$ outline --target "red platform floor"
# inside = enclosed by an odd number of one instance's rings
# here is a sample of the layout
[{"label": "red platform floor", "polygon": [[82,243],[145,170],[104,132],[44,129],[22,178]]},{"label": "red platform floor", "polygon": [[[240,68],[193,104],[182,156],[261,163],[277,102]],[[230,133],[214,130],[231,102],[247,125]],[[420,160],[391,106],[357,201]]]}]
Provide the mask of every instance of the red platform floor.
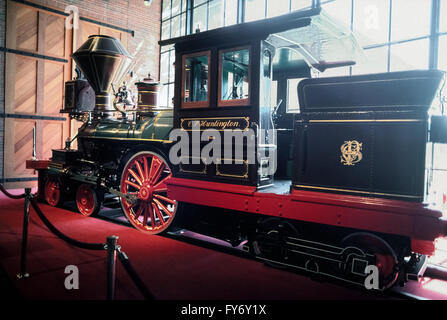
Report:
[{"label": "red platform floor", "polygon": [[[108,235],[119,235],[119,243],[141,277],[156,299],[171,300],[221,300],[288,300],[311,299],[375,299],[406,298],[399,294],[379,294],[345,286],[336,283],[316,281],[307,276],[286,271],[270,268],[255,260],[162,236],[148,236],[130,227],[99,219],[84,217],[77,213],[71,211],[39,204],[46,216],[59,230],[76,239],[87,242],[104,242]],[[15,275],[19,272],[21,237],[23,214],[23,200],[12,200],[0,194],[0,263],[13,285],[22,297],[28,299],[96,300],[105,298],[106,286],[106,251],[89,251],[73,247],[58,238],[45,227],[32,209],[30,217],[27,267],[30,277],[25,279],[17,280]],[[438,280],[425,279],[425,284],[414,282],[402,289],[412,296],[433,299],[447,299],[447,281]],[[116,299],[143,299],[121,265],[117,261]],[[67,265],[76,265],[79,269],[79,290],[67,290],[64,286],[65,275],[64,270]]]}]

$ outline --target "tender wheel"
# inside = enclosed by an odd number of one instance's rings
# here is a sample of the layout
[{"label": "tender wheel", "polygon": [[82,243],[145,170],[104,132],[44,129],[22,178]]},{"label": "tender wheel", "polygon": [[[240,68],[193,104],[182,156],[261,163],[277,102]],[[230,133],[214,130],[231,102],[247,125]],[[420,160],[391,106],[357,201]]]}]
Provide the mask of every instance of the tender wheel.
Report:
[{"label": "tender wheel", "polygon": [[62,203],[61,187],[59,182],[55,180],[51,179],[48,179],[45,185],[45,199],[47,203],[51,206],[55,207],[61,205]]},{"label": "tender wheel", "polygon": [[299,233],[297,229],[289,222],[274,218],[268,218],[258,225],[256,238],[253,242],[253,247],[255,255],[269,260],[264,261],[265,264],[275,268],[285,269],[287,266],[280,263],[288,263],[288,256],[287,251],[283,246],[287,240],[287,237],[298,237]]},{"label": "tender wheel", "polygon": [[77,207],[80,213],[85,216],[89,216],[96,215],[99,211],[101,207],[101,203],[99,199],[98,194],[92,187],[86,184],[81,184],[77,190],[76,197],[76,201]]},{"label": "tender wheel", "polygon": [[397,279],[399,274],[398,265],[398,260],[394,250],[392,248],[385,240],[373,234],[360,232],[349,235],[344,239],[342,241],[342,246],[347,247],[351,246],[359,249],[366,253],[376,256],[376,263],[379,273],[379,284],[380,290],[384,290],[393,286]]},{"label": "tender wheel", "polygon": [[122,208],[127,218],[135,228],[148,234],[157,234],[167,230],[174,219],[177,209],[178,204],[175,200],[168,198],[166,182],[172,177],[171,169],[163,157],[153,152],[148,151],[144,151],[133,155],[124,167],[121,178],[121,192],[132,196],[132,199],[121,197],[121,202]]}]

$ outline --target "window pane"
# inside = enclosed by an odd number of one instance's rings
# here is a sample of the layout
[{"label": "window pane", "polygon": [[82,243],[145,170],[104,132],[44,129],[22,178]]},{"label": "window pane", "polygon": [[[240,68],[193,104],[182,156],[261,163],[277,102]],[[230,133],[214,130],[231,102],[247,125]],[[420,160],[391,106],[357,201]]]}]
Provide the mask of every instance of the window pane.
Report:
[{"label": "window pane", "polygon": [[181,0],[172,0],[172,16],[174,16],[180,13]]},{"label": "window pane", "polygon": [[447,53],[446,55],[447,49],[447,35],[446,35],[439,37],[439,44],[438,53],[439,51],[438,58],[438,69],[442,70],[447,71]]},{"label": "window pane", "polygon": [[162,9],[162,20],[164,20],[170,17],[171,7],[171,0],[163,0]]},{"label": "window pane", "polygon": [[[447,52],[447,35],[445,35],[439,38],[439,46],[438,65],[438,69],[442,70],[447,71],[447,55],[444,53]],[[438,99],[438,109],[440,114],[444,111],[445,114],[447,111],[447,88],[444,86],[443,90],[441,91],[440,95],[442,95],[445,102],[443,103],[444,105],[442,110],[441,106],[440,99]]]},{"label": "window pane", "polygon": [[[304,9],[311,7],[312,3],[312,0],[292,0],[291,3],[291,9],[292,11]],[[340,2],[338,1],[337,1],[335,2]]]},{"label": "window pane", "polygon": [[326,77],[345,76],[349,76],[350,74],[350,67],[338,67],[336,68],[332,68],[325,70],[322,74],[321,72],[320,77]]},{"label": "window pane", "polygon": [[356,1],[354,7],[353,30],[358,36],[360,44],[364,46],[375,44],[385,43],[388,42],[389,28],[389,0],[372,0],[368,1]]},{"label": "window pane", "polygon": [[169,52],[165,52],[160,55],[160,81],[161,83],[165,83],[168,82],[169,61]]},{"label": "window pane", "polygon": [[227,26],[232,25],[237,23],[237,8],[238,0],[226,0],[225,7],[225,26]]},{"label": "window pane", "polygon": [[442,32],[447,32],[447,0],[441,0],[440,13],[440,22],[439,31]]},{"label": "window pane", "polygon": [[[323,5],[324,10],[332,17],[342,23],[349,28],[350,28],[351,24],[351,5],[352,1],[350,0],[337,0]],[[293,3],[292,5],[292,10],[293,8]]]},{"label": "window pane", "polygon": [[288,97],[287,108],[287,112],[298,112],[300,111],[298,95],[298,90],[297,90],[299,82],[304,79],[300,78],[298,79],[289,79],[288,82]]},{"label": "window pane", "polygon": [[186,13],[182,13],[184,14],[181,14],[181,25],[180,36],[185,36],[186,34]]},{"label": "window pane", "polygon": [[161,38],[162,40],[169,39],[170,37],[170,20],[166,20],[168,21],[162,23]]},{"label": "window pane", "polygon": [[402,40],[428,35],[430,31],[430,23],[431,1],[423,0],[393,0],[392,5],[392,11],[391,40],[394,41]]},{"label": "window pane", "polygon": [[209,19],[208,30],[218,28],[223,26],[223,5],[222,0],[214,0],[209,3]]},{"label": "window pane", "polygon": [[271,86],[271,106],[272,108],[276,106],[278,102],[277,99],[277,93],[278,81],[272,81]]},{"label": "window pane", "polygon": [[194,7],[195,7],[201,4],[206,2],[208,0],[194,0]]},{"label": "window pane", "polygon": [[414,70],[415,69],[428,69],[429,43],[428,39],[424,39],[395,45],[391,46],[390,57],[390,71]]},{"label": "window pane", "polygon": [[193,32],[195,33],[198,28],[201,32],[208,30],[207,29],[207,6],[206,4],[193,9]]},{"label": "window pane", "polygon": [[250,58],[248,49],[241,49],[243,50],[229,51],[222,53],[221,82],[221,100],[232,100],[249,99],[249,68]]},{"label": "window pane", "polygon": [[164,107],[168,106],[167,99],[168,101],[168,85],[163,85],[160,90],[158,98],[158,105],[160,106],[164,106]]},{"label": "window pane", "polygon": [[184,72],[185,76],[184,91],[184,102],[194,102],[207,101],[208,97],[208,63],[209,63],[207,55],[200,56],[188,57],[185,59]]},{"label": "window pane", "polygon": [[268,17],[272,17],[284,14],[289,12],[289,0],[269,0],[268,3],[268,8],[267,15]]},{"label": "window pane", "polygon": [[175,80],[175,50],[171,50],[173,51],[170,51],[169,64],[169,82],[174,82]]},{"label": "window pane", "polygon": [[179,37],[181,33],[180,15],[176,16],[177,17],[172,18],[171,27],[171,38]]},{"label": "window pane", "polygon": [[367,60],[365,63],[353,66],[352,69],[353,74],[366,74],[387,72],[388,58],[388,46],[378,48],[368,49],[364,51]]},{"label": "window pane", "polygon": [[170,84],[169,87],[168,102],[167,106],[173,107],[173,100],[172,102],[174,95],[174,84]]},{"label": "window pane", "polygon": [[265,0],[246,0],[245,15],[245,21],[247,22],[265,18]]}]

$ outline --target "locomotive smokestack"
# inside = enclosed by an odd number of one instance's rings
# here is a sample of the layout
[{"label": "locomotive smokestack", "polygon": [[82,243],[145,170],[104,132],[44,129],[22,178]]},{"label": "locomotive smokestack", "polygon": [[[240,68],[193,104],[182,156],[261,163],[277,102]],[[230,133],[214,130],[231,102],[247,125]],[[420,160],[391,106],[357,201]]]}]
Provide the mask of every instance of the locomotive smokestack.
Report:
[{"label": "locomotive smokestack", "polygon": [[104,112],[106,117],[110,111],[114,111],[112,104],[112,99],[110,93],[110,86],[122,77],[127,70],[132,58],[122,45],[118,39],[103,35],[91,35],[84,44],[81,45],[77,51],[72,54],[72,58],[83,73],[96,94],[96,99],[94,112],[97,114]]}]

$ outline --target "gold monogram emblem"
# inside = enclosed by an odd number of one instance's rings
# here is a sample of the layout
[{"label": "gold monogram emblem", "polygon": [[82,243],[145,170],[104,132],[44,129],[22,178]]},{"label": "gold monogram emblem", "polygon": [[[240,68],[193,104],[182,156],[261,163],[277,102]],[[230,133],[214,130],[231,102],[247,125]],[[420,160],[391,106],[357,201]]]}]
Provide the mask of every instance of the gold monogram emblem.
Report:
[{"label": "gold monogram emblem", "polygon": [[341,147],[341,163],[347,166],[352,166],[361,161],[362,159],[362,152],[361,154],[362,147],[362,143],[354,140],[352,141],[345,141],[345,142]]}]

